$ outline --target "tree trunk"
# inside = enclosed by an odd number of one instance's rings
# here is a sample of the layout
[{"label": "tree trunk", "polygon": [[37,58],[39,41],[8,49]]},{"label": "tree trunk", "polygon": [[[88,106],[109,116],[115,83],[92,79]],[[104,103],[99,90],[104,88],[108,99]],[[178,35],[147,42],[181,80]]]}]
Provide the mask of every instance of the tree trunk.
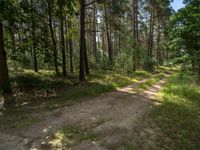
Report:
[{"label": "tree trunk", "polygon": [[59,11],[60,15],[60,28],[61,40],[61,44],[62,58],[62,62],[63,76],[66,77],[67,76],[66,65],[66,57],[65,48],[64,33],[64,29],[63,14],[63,8],[61,3],[59,3],[59,9],[60,13]]},{"label": "tree trunk", "polygon": [[105,15],[104,13],[105,17],[105,24],[106,30],[107,40],[108,48],[108,52],[110,63],[111,65],[113,61],[112,55],[113,57],[113,52],[112,48],[111,37],[109,29],[110,31],[109,27],[108,16],[107,3],[106,1],[105,1],[104,5]]},{"label": "tree trunk", "polygon": [[154,27],[155,13],[155,4],[152,4],[151,9],[150,24],[149,38],[148,45],[148,54],[149,62],[152,58],[153,50],[153,39]]},{"label": "tree trunk", "polygon": [[137,59],[138,55],[137,57],[138,52],[137,51],[138,35],[138,12],[137,14],[138,8],[138,0],[133,0],[132,3],[132,24],[133,38],[134,38],[133,41],[133,45],[134,43],[133,48],[133,59],[132,57],[133,61],[133,71],[136,71],[137,65]]},{"label": "tree trunk", "polygon": [[96,5],[94,2],[94,6],[93,19],[93,53],[96,60],[98,59],[97,56],[97,48],[96,35],[96,22],[97,24],[96,15]]},{"label": "tree trunk", "polygon": [[85,55],[84,57],[85,53],[85,0],[81,0],[80,3],[80,59],[79,74],[79,79],[80,81],[84,81],[85,79]]},{"label": "tree trunk", "polygon": [[[69,43],[68,41],[69,46],[69,50],[70,60],[70,70],[72,74],[74,72],[73,59],[73,42],[71,33],[70,32],[69,39]],[[72,22],[71,18],[69,18],[68,25],[68,29],[71,30],[72,26]]]},{"label": "tree trunk", "polygon": [[2,92],[4,99],[3,107],[7,108],[11,107],[15,105],[15,101],[13,97],[12,96],[12,92],[9,80],[8,69],[7,63],[6,52],[4,48],[3,30],[3,25],[0,19],[0,92]]},{"label": "tree trunk", "polygon": [[7,63],[6,54],[4,47],[3,32],[3,25],[1,21],[0,22],[0,91],[1,89],[3,93],[11,93],[11,89],[9,80],[8,69]]},{"label": "tree trunk", "polygon": [[[36,43],[35,30],[36,30],[35,27],[35,21],[33,11],[31,15],[32,19],[31,17],[32,21],[31,19],[32,23],[31,25],[32,27],[32,32],[31,30],[32,38],[32,49],[33,59],[33,63],[34,71],[37,72],[38,72],[38,65],[37,56],[36,47]],[[31,5],[33,8],[33,1],[31,0]]]},{"label": "tree trunk", "polygon": [[50,29],[52,42],[53,48],[54,63],[55,71],[58,77],[59,76],[60,76],[58,68],[57,55],[57,47],[56,42],[54,37],[54,33],[52,23],[52,12],[51,14],[52,9],[52,5],[50,1],[48,1],[48,8],[49,22],[49,27]]},{"label": "tree trunk", "polygon": [[84,58],[85,62],[85,71],[86,75],[89,75],[89,70],[88,59],[87,52],[86,39],[84,43],[85,46],[84,51],[85,49],[84,53],[84,57],[86,58]]},{"label": "tree trunk", "polygon": [[12,92],[9,80],[8,69],[7,63],[6,52],[4,48],[3,30],[3,25],[0,19],[0,92],[2,92],[4,99],[3,107],[5,108],[9,108],[15,106],[15,100],[12,95]]},{"label": "tree trunk", "polygon": [[69,44],[70,58],[70,70],[72,74],[74,72],[73,61],[73,42],[71,38],[71,36],[69,40]]},{"label": "tree trunk", "polygon": [[160,57],[161,57],[160,54],[160,24],[158,20],[158,25],[157,38],[157,61],[159,66],[161,64]]}]

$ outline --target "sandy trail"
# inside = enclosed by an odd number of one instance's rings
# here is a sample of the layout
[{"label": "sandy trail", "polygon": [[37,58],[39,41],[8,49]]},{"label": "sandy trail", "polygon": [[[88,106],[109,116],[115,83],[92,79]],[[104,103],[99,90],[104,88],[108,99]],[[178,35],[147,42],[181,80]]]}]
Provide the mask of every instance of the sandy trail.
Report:
[{"label": "sandy trail", "polygon": [[[161,80],[155,85],[148,89],[140,93],[135,93],[134,90],[139,84],[147,81],[149,79],[144,79],[138,83],[119,89],[113,92],[102,94],[100,96],[75,104],[71,106],[65,107],[55,111],[50,115],[46,116],[43,121],[36,123],[29,127],[21,129],[15,133],[0,133],[0,150],[26,150],[30,149],[34,150],[47,149],[62,149],[85,150],[95,150],[116,149],[124,138],[130,136],[132,131],[135,126],[135,121],[145,113],[149,111],[151,107],[155,102],[154,98],[156,94],[159,90],[167,78]],[[90,128],[90,132],[101,137],[96,141],[86,141],[80,142],[76,144],[70,148],[63,148],[62,143],[56,148],[48,147],[48,136],[52,133],[56,132],[63,127],[75,125],[86,126],[92,126],[93,124],[97,124]]]}]

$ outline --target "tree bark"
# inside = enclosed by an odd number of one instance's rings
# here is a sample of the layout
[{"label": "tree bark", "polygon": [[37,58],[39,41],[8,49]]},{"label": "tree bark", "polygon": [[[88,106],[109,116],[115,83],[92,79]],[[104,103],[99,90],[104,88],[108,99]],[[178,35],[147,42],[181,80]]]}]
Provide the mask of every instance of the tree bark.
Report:
[{"label": "tree bark", "polygon": [[85,50],[84,53],[85,67],[85,71],[86,75],[89,75],[89,68],[88,61],[87,50],[86,41],[85,39],[84,44],[85,48],[83,49]]},{"label": "tree bark", "polygon": [[104,6],[105,15],[104,13],[105,17],[105,21],[106,33],[107,37],[108,51],[109,58],[111,65],[113,61],[113,52],[111,40],[111,37],[109,29],[108,14],[107,5],[107,1],[105,1]]},{"label": "tree bark", "polygon": [[84,57],[85,53],[85,0],[80,0],[80,59],[79,74],[79,79],[80,81],[84,81],[85,79],[85,55]]},{"label": "tree bark", "polygon": [[136,71],[137,65],[137,59],[138,55],[137,57],[138,53],[137,51],[138,35],[138,11],[137,13],[138,9],[138,0],[132,0],[132,24],[133,38],[134,38],[133,41],[133,45],[134,43],[133,48],[133,59],[132,57],[133,61],[133,71]]},{"label": "tree bark", "polygon": [[96,15],[96,5],[94,2],[94,6],[93,19],[93,51],[96,61],[98,59],[97,56],[97,48],[96,35],[96,22],[97,24]]},{"label": "tree bark", "polygon": [[152,4],[151,9],[150,24],[149,38],[148,45],[148,54],[149,62],[152,58],[153,52],[153,41],[154,27],[155,13],[155,4]]},{"label": "tree bark", "polygon": [[158,25],[157,38],[157,61],[159,66],[161,63],[160,58],[161,60],[160,56],[161,58],[160,53],[160,24],[158,20]]},{"label": "tree bark", "polygon": [[73,61],[73,42],[71,38],[71,36],[69,40],[69,44],[70,58],[70,70],[72,74],[74,72]]},{"label": "tree bark", "polygon": [[49,22],[49,27],[50,29],[52,42],[53,48],[54,63],[55,71],[58,77],[59,76],[60,76],[59,70],[58,69],[57,54],[57,46],[56,41],[54,37],[54,33],[52,23],[52,12],[51,14],[52,9],[52,5],[50,1],[48,1],[48,8]]},{"label": "tree bark", "polygon": [[[32,19],[31,17],[32,21],[31,19],[32,23],[31,25],[32,27],[32,32],[31,30],[32,38],[32,49],[33,59],[33,63],[34,71],[37,72],[38,72],[38,65],[37,56],[36,47],[36,43],[35,30],[36,30],[35,27],[35,21],[33,11],[31,15]],[[31,5],[33,8],[33,0],[31,0]]]},{"label": "tree bark", "polygon": [[64,25],[63,18],[64,20],[63,15],[63,8],[61,3],[59,3],[60,18],[60,28],[61,40],[61,44],[62,58],[62,62],[63,76],[66,77],[67,76],[66,65],[66,57],[65,48],[64,33]]},{"label": "tree bark", "polygon": [[11,93],[11,89],[9,80],[8,69],[6,56],[6,52],[4,48],[3,32],[3,25],[1,21],[0,22],[0,89],[1,89],[3,93]]}]

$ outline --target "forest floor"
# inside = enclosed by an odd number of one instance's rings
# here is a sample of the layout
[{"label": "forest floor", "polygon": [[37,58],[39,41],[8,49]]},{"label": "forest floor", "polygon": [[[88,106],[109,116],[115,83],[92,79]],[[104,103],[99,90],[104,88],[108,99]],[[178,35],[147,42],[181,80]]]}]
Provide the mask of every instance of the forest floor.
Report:
[{"label": "forest floor", "polygon": [[[150,111],[154,105],[159,105],[159,101],[157,101],[155,97],[161,88],[169,74],[156,74],[151,77],[137,81],[137,83],[133,83],[132,85],[121,88],[117,88],[117,90],[108,93],[104,93],[98,96],[88,98],[87,100],[77,102],[68,106],[60,107],[49,112],[42,113],[43,117],[36,121],[31,121],[28,126],[15,126],[15,128],[3,126],[0,131],[0,149],[18,150],[29,149],[35,150],[42,149],[65,149],[90,150],[119,149],[126,149],[126,139],[130,137],[140,125],[137,123],[143,115]],[[154,136],[154,131],[148,128],[148,132]],[[36,116],[41,115],[41,112],[33,114]],[[33,115],[30,116],[30,120],[34,119]],[[151,141],[147,144],[154,145]]]}]

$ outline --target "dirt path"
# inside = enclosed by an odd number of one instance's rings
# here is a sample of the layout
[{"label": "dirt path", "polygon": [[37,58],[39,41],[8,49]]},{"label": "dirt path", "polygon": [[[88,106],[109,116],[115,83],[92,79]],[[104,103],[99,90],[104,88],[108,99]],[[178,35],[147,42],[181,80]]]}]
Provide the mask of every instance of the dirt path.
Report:
[{"label": "dirt path", "polygon": [[[132,130],[135,126],[135,122],[138,118],[151,109],[151,105],[155,103],[154,96],[158,92],[162,85],[165,81],[165,79],[161,80],[155,85],[147,90],[139,94],[134,92],[134,88],[140,84],[145,82],[149,79],[145,79],[136,84],[122,88],[110,93],[103,94],[95,98],[67,107],[54,111],[52,114],[45,117],[44,120],[29,127],[16,132],[17,133],[0,133],[0,150],[23,150],[30,149],[34,150],[45,149],[63,149],[86,150],[95,150],[116,149],[119,145],[122,140],[130,135]],[[60,140],[56,140],[51,137],[52,133],[56,133],[60,129],[64,127],[72,126],[74,125],[85,128],[94,135],[98,136],[97,140],[84,140],[76,142],[76,138],[71,141],[67,141],[73,146],[70,148],[66,148],[66,145]]]}]

